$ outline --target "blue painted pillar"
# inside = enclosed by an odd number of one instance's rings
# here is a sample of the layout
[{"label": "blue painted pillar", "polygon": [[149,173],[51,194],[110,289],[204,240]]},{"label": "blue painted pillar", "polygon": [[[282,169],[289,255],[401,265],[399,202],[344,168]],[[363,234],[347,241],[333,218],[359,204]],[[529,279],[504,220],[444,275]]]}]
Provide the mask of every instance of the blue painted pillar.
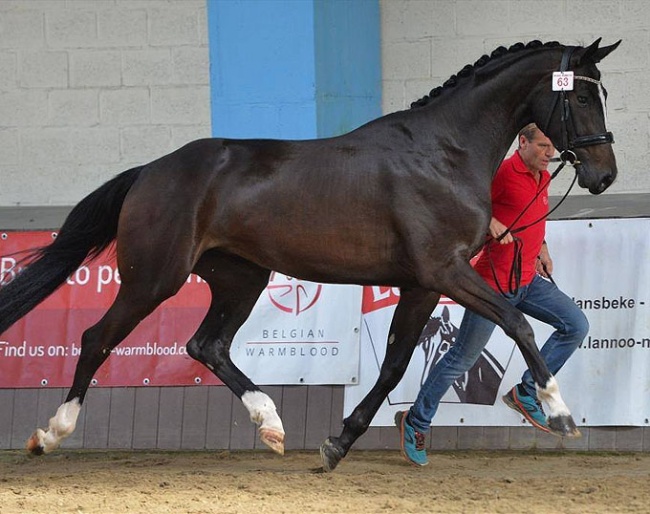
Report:
[{"label": "blue painted pillar", "polygon": [[303,139],[339,135],[381,115],[381,80],[379,0],[208,0],[208,25],[210,52],[212,131],[215,137]]}]

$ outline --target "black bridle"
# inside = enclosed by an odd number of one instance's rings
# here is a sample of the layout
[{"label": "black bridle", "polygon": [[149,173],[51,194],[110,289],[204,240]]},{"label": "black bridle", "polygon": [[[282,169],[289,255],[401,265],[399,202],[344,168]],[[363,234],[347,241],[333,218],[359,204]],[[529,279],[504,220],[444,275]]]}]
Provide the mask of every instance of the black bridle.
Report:
[{"label": "black bridle", "polygon": [[[542,131],[546,133],[558,104],[561,104],[561,118],[562,146],[559,150],[562,163],[579,164],[577,157],[573,150],[579,148],[601,144],[614,144],[614,139],[613,134],[609,131],[597,134],[582,136],[576,136],[577,132],[574,125],[569,101],[565,90],[561,90],[553,97],[551,108],[548,114],[547,120]],[[569,63],[575,47],[570,46],[565,48],[562,58],[559,71],[564,72],[568,71]],[[576,75],[573,80],[581,80],[593,83],[602,88],[601,81],[589,77]],[[574,138],[569,140],[568,127],[570,121]]]}]

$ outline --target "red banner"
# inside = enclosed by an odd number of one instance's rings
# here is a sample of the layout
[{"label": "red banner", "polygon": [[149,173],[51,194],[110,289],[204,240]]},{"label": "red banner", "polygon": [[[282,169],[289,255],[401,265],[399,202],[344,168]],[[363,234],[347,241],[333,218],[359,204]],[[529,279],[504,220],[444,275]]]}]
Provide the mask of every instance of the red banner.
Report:
[{"label": "red banner", "polygon": [[[81,346],[81,338],[84,331],[98,322],[112,303],[120,287],[120,278],[112,252],[107,252],[95,261],[76,270],[57,291],[0,336],[0,388],[67,387],[71,385]],[[209,288],[198,276],[192,275],[179,293],[162,304],[133,331],[112,353],[95,375],[93,386],[121,386],[222,384],[211,372],[187,355],[185,345],[201,323],[210,302]],[[266,291],[269,305],[273,306],[274,318],[260,317],[237,361],[238,366],[252,377],[257,373],[249,368],[253,360],[261,360],[261,354],[252,359],[251,345],[265,343],[261,348],[272,348],[278,355],[265,366],[284,370],[273,377],[257,377],[261,383],[292,383],[288,365],[298,366],[296,383],[311,383],[306,371],[313,363],[296,361],[293,351],[298,344],[336,341],[338,358],[352,364],[358,363],[358,331],[344,330],[341,335],[333,329],[347,326],[342,313],[325,307],[323,314],[310,321],[306,314],[322,295],[331,297],[329,302],[343,305],[341,291],[333,290],[326,295],[321,285],[301,282],[285,277],[276,280],[272,277]],[[50,232],[4,232],[0,236],[0,285],[10,282],[20,271],[16,265],[25,250],[49,244],[57,234]],[[363,288],[363,314],[394,305],[399,301],[399,289],[381,286]],[[335,355],[320,355],[325,349],[313,347],[319,358],[334,360]],[[343,344],[348,332],[357,334],[356,339]],[[313,383],[336,380],[329,374]],[[356,375],[354,369],[345,373],[345,381]],[[442,297],[440,304],[453,304],[451,300]],[[343,364],[333,361],[329,365],[340,369]],[[330,323],[327,312],[337,321]]]},{"label": "red banner", "polygon": [[[107,253],[89,265],[80,267],[61,288],[0,336],[0,388],[55,387],[67,387],[71,385],[83,332],[101,318],[116,296],[121,281],[114,258]],[[113,352],[96,374],[93,385],[110,386],[221,384],[219,380],[207,369],[187,355],[185,345],[201,322],[210,302],[209,290],[199,277],[192,275],[179,293],[165,302],[136,328]],[[18,271],[13,267],[20,257],[18,252],[50,243],[54,235],[50,232],[5,232],[0,239],[0,284],[7,284]]]}]

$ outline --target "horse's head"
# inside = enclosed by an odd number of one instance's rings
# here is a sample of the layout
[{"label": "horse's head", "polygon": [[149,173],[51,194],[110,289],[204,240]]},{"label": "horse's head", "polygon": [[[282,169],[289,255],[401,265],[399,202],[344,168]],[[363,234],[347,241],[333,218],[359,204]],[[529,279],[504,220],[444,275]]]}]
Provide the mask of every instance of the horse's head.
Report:
[{"label": "horse's head", "polygon": [[606,190],[614,181],[617,174],[617,166],[612,148],[613,136],[606,128],[606,91],[600,81],[600,73],[596,66],[601,60],[618,47],[621,41],[607,47],[599,47],[600,38],[588,47],[564,47],[562,58],[556,71],[573,72],[573,87],[570,87],[570,79],[555,77],[555,89],[559,89],[569,83],[569,88],[562,90],[553,90],[552,80],[545,80],[538,90],[532,105],[535,122],[553,142],[555,146],[561,153],[561,160],[573,163],[576,167],[579,185],[594,194],[599,194]]}]

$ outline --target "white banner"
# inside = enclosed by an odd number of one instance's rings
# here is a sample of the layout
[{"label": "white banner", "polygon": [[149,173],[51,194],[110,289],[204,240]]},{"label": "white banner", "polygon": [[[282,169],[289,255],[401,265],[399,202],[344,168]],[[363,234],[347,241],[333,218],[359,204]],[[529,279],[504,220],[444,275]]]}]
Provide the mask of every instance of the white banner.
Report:
[{"label": "white banner", "polygon": [[356,286],[321,284],[303,281],[274,272],[266,289],[259,299],[250,317],[237,333],[231,348],[233,362],[258,385],[283,384],[353,384],[358,380],[362,287]]},{"label": "white banner", "polygon": [[[552,221],[547,224],[547,239],[554,264],[554,278],[559,287],[583,309],[590,323],[589,335],[557,376],[563,397],[579,426],[617,425],[648,426],[650,415],[650,250],[650,219],[617,219]],[[526,366],[514,342],[497,327],[484,352],[469,373],[459,379],[446,394],[432,424],[440,426],[519,426],[524,420],[501,402],[501,396],[520,380]],[[395,411],[408,409],[414,400],[432,362],[452,343],[462,318],[463,308],[446,299],[437,307],[425,329],[404,378],[384,403],[372,422],[372,426],[392,426]],[[385,289],[368,288],[364,294],[364,312],[361,341],[360,383],[345,388],[344,414],[348,416],[374,384],[385,352],[387,333],[398,292],[392,291],[394,302],[387,302]],[[539,347],[553,331],[550,327],[528,317],[534,329]]]}]

